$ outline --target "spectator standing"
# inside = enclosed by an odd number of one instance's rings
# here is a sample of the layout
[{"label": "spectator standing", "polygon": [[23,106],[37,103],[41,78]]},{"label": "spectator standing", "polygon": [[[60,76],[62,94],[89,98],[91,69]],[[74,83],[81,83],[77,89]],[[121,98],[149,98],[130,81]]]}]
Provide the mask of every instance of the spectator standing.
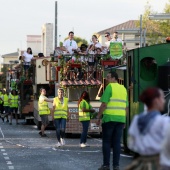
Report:
[{"label": "spectator standing", "polygon": [[108,50],[110,46],[110,41],[112,40],[111,36],[109,32],[106,32],[105,34],[106,40],[105,44],[107,48]]},{"label": "spectator standing", "polygon": [[68,39],[64,41],[63,45],[65,48],[67,52],[67,53],[72,54],[73,54],[75,50],[77,50],[78,47],[76,41],[74,41],[74,32],[70,31],[68,36],[70,37]]},{"label": "spectator standing", "polygon": [[56,97],[54,98],[53,107],[52,118],[53,118],[56,130],[56,134],[58,142],[56,145],[56,147],[59,147],[65,145],[65,141],[64,139],[65,135],[66,121],[69,117],[68,108],[68,98],[64,97],[64,90],[61,88],[59,88],[58,91],[58,97]]},{"label": "spectator standing", "polygon": [[113,34],[113,36],[111,40],[109,41],[112,42],[121,42],[123,46],[123,43],[121,39],[119,38],[118,37],[118,32],[116,30]]},{"label": "spectator standing", "polygon": [[28,75],[28,68],[29,70],[31,63],[32,58],[33,60],[33,56],[32,49],[29,47],[28,47],[26,52],[23,53],[22,57],[23,63],[25,74],[27,77]]},{"label": "spectator standing", "polygon": [[82,124],[82,131],[80,141],[80,147],[82,148],[88,146],[87,142],[86,144],[87,139],[88,127],[89,127],[90,119],[90,114],[94,112],[95,112],[95,111],[90,104],[90,100],[89,93],[85,91],[81,94],[81,96],[78,102],[79,112],[79,120]]},{"label": "spectator standing", "polygon": [[38,106],[39,114],[41,118],[41,131],[39,133],[40,136],[43,137],[47,137],[47,136],[44,132],[46,128],[49,123],[48,116],[50,114],[50,110],[48,106],[48,103],[46,102],[51,102],[52,104],[53,100],[48,99],[46,96],[46,90],[43,88],[41,88],[40,91],[40,95],[38,103]]},{"label": "spectator standing", "polygon": [[159,155],[162,149],[163,140],[165,139],[165,136],[167,128],[170,123],[170,118],[162,116],[160,112],[164,110],[164,106],[165,102],[163,91],[157,88],[149,88],[145,90],[144,90],[140,97],[140,101],[144,103],[147,106],[148,110],[143,112],[140,114],[135,116],[133,120],[129,129],[128,147],[140,155],[131,165],[126,168],[126,170],[144,170],[142,169],[149,170],[151,169],[158,170],[160,169],[159,160]]},{"label": "spectator standing", "polygon": [[126,120],[126,112],[128,105],[128,101],[127,92],[124,86],[119,84],[118,83],[118,76],[116,72],[109,72],[106,77],[108,84],[100,100],[102,103],[99,109],[99,112],[97,117],[98,119],[98,125],[100,122],[101,117],[102,119],[102,135],[103,133],[102,140],[103,160],[103,165],[97,170],[110,170],[110,160],[111,144],[113,147],[113,170],[119,170],[119,166],[120,154],[121,149],[120,145],[122,133]]}]

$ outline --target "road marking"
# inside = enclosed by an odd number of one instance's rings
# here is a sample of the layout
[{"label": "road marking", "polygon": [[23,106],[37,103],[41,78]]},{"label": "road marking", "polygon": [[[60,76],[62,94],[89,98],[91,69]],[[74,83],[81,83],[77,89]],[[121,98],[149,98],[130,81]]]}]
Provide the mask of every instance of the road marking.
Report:
[{"label": "road marking", "polygon": [[[3,154],[5,160],[9,160],[10,161],[6,161],[7,166],[8,165],[12,165],[12,163],[9,158],[10,157],[7,157],[8,154],[7,153],[3,153]],[[4,133],[3,132],[1,128],[0,127],[0,131],[2,135],[3,139],[5,139]],[[5,148],[2,146],[0,146],[2,153],[3,152],[6,150],[1,148]],[[14,166],[8,166],[8,169],[14,169]],[[6,142],[11,143],[9,141],[5,140]],[[0,145],[2,145],[2,143],[0,143]]]},{"label": "road marking", "polygon": [[[102,150],[98,150],[92,151],[86,150],[82,151],[84,150],[73,150],[65,149],[67,150],[61,149],[52,148],[52,150],[56,151],[65,152],[71,152],[84,153],[100,153],[101,151]],[[130,158],[134,157],[133,156],[122,154],[120,154],[120,156]]]},{"label": "road marking", "polygon": [[10,161],[6,161],[8,165],[11,164],[13,163]]},{"label": "road marking", "polygon": [[4,135],[1,128],[0,127],[0,131],[2,135],[2,136],[4,140]]}]

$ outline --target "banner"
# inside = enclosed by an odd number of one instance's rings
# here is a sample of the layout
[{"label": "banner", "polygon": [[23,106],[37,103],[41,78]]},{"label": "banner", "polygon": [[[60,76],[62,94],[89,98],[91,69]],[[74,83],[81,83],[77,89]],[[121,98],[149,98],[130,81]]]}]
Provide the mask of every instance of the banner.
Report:
[{"label": "banner", "polygon": [[122,42],[111,42],[110,45],[110,55],[112,59],[120,59],[123,55]]}]

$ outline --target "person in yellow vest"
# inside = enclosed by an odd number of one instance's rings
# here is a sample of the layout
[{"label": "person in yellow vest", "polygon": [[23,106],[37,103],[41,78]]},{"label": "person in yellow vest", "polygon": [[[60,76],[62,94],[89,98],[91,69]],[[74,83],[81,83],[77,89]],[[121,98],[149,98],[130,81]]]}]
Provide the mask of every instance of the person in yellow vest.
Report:
[{"label": "person in yellow vest", "polygon": [[66,121],[69,117],[68,108],[68,98],[64,97],[64,90],[61,88],[59,88],[58,91],[58,97],[55,97],[53,103],[53,110],[52,115],[54,122],[56,130],[56,134],[58,142],[56,145],[56,147],[59,147],[65,145],[65,141],[64,139],[65,135]]},{"label": "person in yellow vest", "polygon": [[47,137],[47,136],[44,132],[46,128],[49,123],[48,116],[50,114],[50,110],[48,106],[48,103],[46,102],[51,102],[52,104],[53,100],[48,99],[46,96],[46,90],[43,88],[41,88],[40,91],[40,95],[38,103],[38,106],[39,114],[41,118],[41,131],[39,133],[40,136],[43,137]]},{"label": "person in yellow vest", "polygon": [[82,131],[80,141],[80,147],[83,147],[81,148],[88,146],[87,142],[86,144],[87,139],[88,127],[89,127],[90,119],[90,113],[95,112],[95,111],[90,104],[90,100],[89,93],[86,91],[84,91],[81,95],[81,96],[78,102],[79,112],[79,120],[82,124]]},{"label": "person in yellow vest", "polygon": [[115,72],[109,72],[106,77],[108,84],[100,100],[102,102],[100,108],[99,107],[99,112],[97,116],[98,122],[97,124],[100,124],[100,120],[102,117],[102,140],[103,160],[103,165],[97,170],[109,170],[110,168],[110,158],[111,144],[113,147],[113,170],[119,170],[119,164],[120,156],[121,146],[120,146],[123,129],[125,125],[126,119],[126,113],[128,106],[128,101],[127,92],[126,88],[122,85],[118,84],[118,74]]},{"label": "person in yellow vest", "polygon": [[4,110],[5,112],[6,113],[2,115],[2,119],[4,123],[4,119],[6,116],[7,121],[5,122],[9,122],[8,115],[10,114],[9,101],[9,92],[4,90],[3,93],[2,97]]},{"label": "person in yellow vest", "polygon": [[9,98],[10,112],[11,113],[10,120],[10,125],[12,125],[13,114],[15,114],[16,124],[16,125],[20,124],[18,122],[18,115],[17,117],[18,110],[18,106],[19,96],[17,94],[16,90],[12,90],[11,95],[10,93]]},{"label": "person in yellow vest", "polygon": [[3,92],[4,91],[0,90],[0,108],[1,118],[3,118],[3,113],[4,109],[3,104],[3,98],[2,100],[3,96]]}]

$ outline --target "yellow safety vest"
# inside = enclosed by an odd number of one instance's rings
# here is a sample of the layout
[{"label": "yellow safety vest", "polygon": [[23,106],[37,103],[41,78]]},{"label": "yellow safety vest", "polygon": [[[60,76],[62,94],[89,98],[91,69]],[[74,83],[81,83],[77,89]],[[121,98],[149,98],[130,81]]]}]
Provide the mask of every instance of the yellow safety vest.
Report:
[{"label": "yellow safety vest", "polygon": [[112,95],[109,102],[108,101],[107,106],[103,113],[103,116],[107,115],[108,116],[109,116],[113,118],[112,120],[114,120],[120,122],[125,123],[126,119],[126,110],[125,110],[127,106],[127,92],[124,86],[117,83],[111,83],[112,93]]},{"label": "yellow safety vest", "polygon": [[[80,103],[79,106],[79,121],[86,121],[90,120],[90,112],[83,112],[81,108],[80,107]],[[85,104],[85,109],[90,109],[90,105],[84,100],[83,100],[79,103],[84,102]]]},{"label": "yellow safety vest", "polygon": [[[48,106],[48,103],[46,101],[40,102],[39,100],[38,104],[39,110],[39,115],[46,115],[50,114],[50,110]],[[40,99],[40,98],[39,97],[39,99]]]},{"label": "yellow safety vest", "polygon": [[8,102],[9,98],[9,97],[6,93],[3,97],[4,104],[2,105],[5,106],[9,106],[9,100]]},{"label": "yellow safety vest", "polygon": [[55,108],[54,115],[54,119],[62,118],[67,119],[67,115],[68,105],[68,98],[63,97],[63,105],[57,96],[55,99],[54,97],[54,102],[56,106]]},{"label": "yellow safety vest", "polygon": [[[2,92],[0,92],[0,99],[2,95]],[[0,100],[0,104],[4,103],[2,102],[4,101]]]},{"label": "yellow safety vest", "polygon": [[11,108],[15,107],[13,108],[18,108],[18,97],[19,99],[18,95],[15,95],[15,96],[11,94],[11,95],[10,99],[11,97],[10,106]]}]

